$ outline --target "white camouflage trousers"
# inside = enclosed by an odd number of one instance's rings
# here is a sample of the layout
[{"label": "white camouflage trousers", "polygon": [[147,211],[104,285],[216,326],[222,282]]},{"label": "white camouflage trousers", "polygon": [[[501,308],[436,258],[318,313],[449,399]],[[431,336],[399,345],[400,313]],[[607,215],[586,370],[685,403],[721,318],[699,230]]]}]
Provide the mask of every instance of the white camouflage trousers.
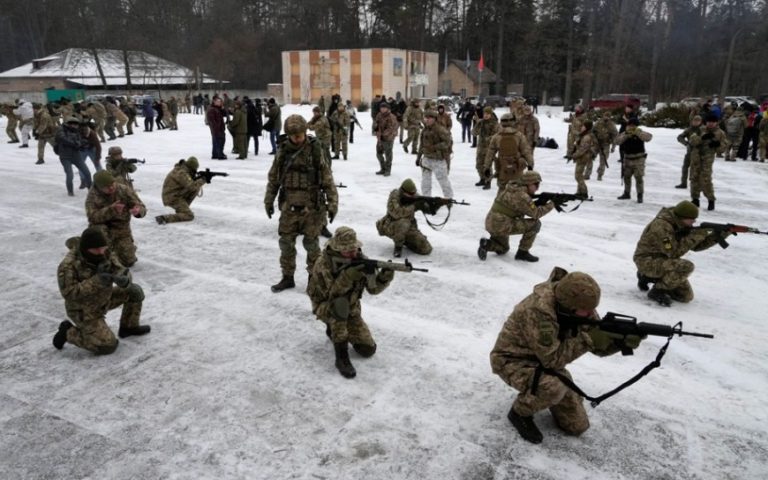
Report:
[{"label": "white camouflage trousers", "polygon": [[421,185],[422,195],[427,196],[431,196],[432,180],[432,174],[434,174],[441,188],[443,194],[443,198],[453,198],[453,190],[448,175],[448,170],[446,161],[441,159],[433,159],[425,157],[421,159],[422,174]]}]

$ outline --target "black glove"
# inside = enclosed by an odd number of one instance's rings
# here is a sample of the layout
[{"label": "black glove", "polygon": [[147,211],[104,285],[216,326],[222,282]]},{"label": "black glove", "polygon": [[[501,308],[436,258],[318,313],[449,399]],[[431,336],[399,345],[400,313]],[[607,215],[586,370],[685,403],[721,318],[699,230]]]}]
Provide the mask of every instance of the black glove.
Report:
[{"label": "black glove", "polygon": [[366,263],[363,268],[363,272],[367,275],[371,275],[376,273],[377,268],[375,264],[373,263]]},{"label": "black glove", "polygon": [[271,220],[273,213],[274,215],[274,207],[272,204],[268,204],[264,206],[269,219],[270,218]]},{"label": "black glove", "polygon": [[387,282],[391,281],[394,277],[395,272],[393,271],[395,270],[387,269],[382,269],[378,275],[378,280],[382,282]]},{"label": "black glove", "polygon": [[528,171],[532,171],[534,167],[532,166],[534,165],[528,165],[527,169]]},{"label": "black glove", "polygon": [[714,138],[714,134],[710,132],[710,133],[703,134],[701,138],[703,141],[707,141],[710,140]]},{"label": "black glove", "polygon": [[335,220],[336,213],[335,211],[329,210],[328,213],[329,223],[333,223],[334,218]]},{"label": "black glove", "polygon": [[421,158],[419,155],[415,161],[415,165],[418,167],[422,166],[421,165]]},{"label": "black glove", "polygon": [[120,288],[126,288],[131,285],[131,281],[130,276],[127,275],[127,270],[121,275],[113,275],[112,281]]},{"label": "black glove", "polygon": [[716,140],[715,140],[710,142],[709,143],[709,147],[713,149],[718,149],[721,144],[722,143]]}]

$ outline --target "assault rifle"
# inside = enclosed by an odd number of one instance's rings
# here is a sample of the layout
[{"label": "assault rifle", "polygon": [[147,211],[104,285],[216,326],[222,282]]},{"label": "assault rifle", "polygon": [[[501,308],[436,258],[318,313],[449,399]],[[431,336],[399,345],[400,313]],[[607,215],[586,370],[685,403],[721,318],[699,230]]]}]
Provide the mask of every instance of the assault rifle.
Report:
[{"label": "assault rifle", "polygon": [[570,212],[577,210],[583,201],[593,201],[593,197],[587,197],[586,195],[561,193],[541,192],[532,196],[535,200],[535,204],[538,206],[542,206],[551,201],[553,202],[557,211],[562,212],[564,211],[562,207],[567,207],[567,202],[574,201],[579,201],[579,204],[569,211]]},{"label": "assault rifle", "polygon": [[345,188],[349,187],[340,182],[339,184],[335,185],[337,189],[338,188]]},{"label": "assault rifle", "polygon": [[141,159],[131,158],[129,159],[124,159],[124,163],[125,162],[129,164],[136,164],[138,163],[143,164],[147,163],[145,159]]},{"label": "assault rifle", "polygon": [[396,263],[389,260],[385,261],[365,258],[356,258],[350,259],[344,258],[340,258],[335,261],[345,265],[343,268],[353,268],[363,265],[363,273],[370,274],[375,273],[376,269],[386,270],[390,270],[409,273],[413,271],[424,272],[428,272],[428,269],[416,268],[406,259],[405,259],[404,263]]},{"label": "assault rifle", "polygon": [[[739,233],[748,233],[768,235],[768,231],[761,231],[756,228],[742,225],[728,224],[721,224],[708,222],[704,222],[692,229],[709,229],[718,234],[729,233],[735,235]],[[724,249],[730,245],[725,239],[721,237],[717,243]]]},{"label": "assault rifle", "polygon": [[229,176],[229,174],[225,172],[219,172],[211,171],[208,167],[203,171],[197,171],[193,177],[193,180],[204,179],[207,184],[210,184],[213,177],[218,176]]},{"label": "assault rifle", "polygon": [[405,204],[416,203],[420,203],[426,207],[425,209],[432,214],[431,212],[435,212],[442,206],[458,205],[469,206],[471,205],[464,201],[457,201],[450,198],[434,197],[430,197],[418,195],[413,196],[401,196],[401,202]]}]

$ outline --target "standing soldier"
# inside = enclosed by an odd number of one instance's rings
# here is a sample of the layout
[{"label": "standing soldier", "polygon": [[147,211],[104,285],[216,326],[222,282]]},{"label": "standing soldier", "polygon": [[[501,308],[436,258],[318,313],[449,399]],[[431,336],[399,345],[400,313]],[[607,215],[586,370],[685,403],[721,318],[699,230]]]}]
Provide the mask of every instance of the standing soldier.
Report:
[{"label": "standing soldier", "polygon": [[362,126],[359,122],[356,115],[356,111],[350,100],[346,100],[346,110],[350,117],[349,130],[349,143],[352,144],[354,143],[354,137],[355,123],[362,131]]},{"label": "standing soldier", "polygon": [[478,256],[481,260],[486,260],[488,250],[501,255],[505,254],[510,250],[509,235],[523,234],[514,259],[530,262],[537,262],[539,258],[528,253],[541,227],[540,218],[550,212],[555,206],[551,200],[544,203],[532,201],[532,197],[538,189],[541,182],[541,175],[535,171],[525,171],[518,181],[512,181],[506,184],[498,193],[491,209],[486,217],[485,228],[491,234],[490,239],[481,238],[479,243]]},{"label": "standing soldier", "polygon": [[37,108],[35,115],[36,119],[36,126],[34,132],[38,141],[37,164],[44,164],[45,145],[50,144],[53,148],[55,145],[55,138],[58,127],[57,123],[53,120],[48,111],[46,106],[42,105]]},{"label": "standing soldier", "polygon": [[339,102],[337,109],[331,116],[331,122],[334,127],[334,134],[333,138],[334,142],[334,159],[339,159],[339,153],[341,152],[345,161],[348,157],[348,134],[350,123],[350,116],[346,109],[346,104]]},{"label": "standing soldier", "polygon": [[[115,124],[118,131],[118,137],[120,138],[124,137],[124,130],[123,128],[126,124],[128,119],[126,115],[119,109],[112,97],[107,97],[107,101],[106,108],[109,113],[114,119]],[[113,137],[110,139],[114,139],[114,135]]]},{"label": "standing soldier", "polygon": [[95,130],[99,136],[100,142],[104,143],[105,141],[104,130],[107,113],[101,102],[96,101],[87,103],[86,113],[96,124]]},{"label": "standing soldier", "polygon": [[643,180],[645,168],[645,160],[647,156],[645,149],[645,143],[652,139],[652,134],[642,131],[639,127],[639,121],[637,117],[632,117],[628,120],[626,130],[617,137],[616,144],[623,148],[624,155],[622,165],[622,175],[624,186],[624,193],[617,198],[622,200],[631,198],[630,193],[631,189],[632,177],[634,176],[636,185],[637,197],[637,203],[643,203],[644,184]]},{"label": "standing soldier", "polygon": [[268,119],[264,128],[268,131],[272,150],[269,154],[272,155],[276,154],[277,150],[277,137],[279,136],[282,124],[281,117],[281,109],[274,98],[270,98],[267,102],[267,111],[266,116]]},{"label": "standing soldier", "polygon": [[237,159],[246,159],[248,155],[248,124],[247,113],[242,103],[239,100],[234,102],[234,109],[233,114],[228,126],[229,130],[233,137],[234,150],[238,155]]},{"label": "standing soldier", "polygon": [[453,198],[452,187],[448,175],[450,166],[451,148],[452,144],[450,133],[444,128],[436,123],[438,115],[434,110],[430,110],[424,115],[425,127],[421,133],[419,153],[415,164],[421,167],[422,173],[421,185],[423,194],[427,196],[431,196],[432,174],[434,174],[441,188],[444,198]]},{"label": "standing soldier", "polygon": [[313,116],[307,124],[308,129],[315,132],[316,137],[320,144],[325,159],[330,167],[332,166],[330,150],[332,137],[332,134],[329,119],[323,114],[323,110],[318,106],[313,107]]},{"label": "standing soldier", "polygon": [[19,143],[20,141],[16,132],[16,130],[18,123],[18,117],[14,114],[12,105],[3,104],[0,108],[0,113],[7,117],[8,121],[6,128],[6,133],[10,140],[6,143]]},{"label": "standing soldier", "polygon": [[626,348],[637,349],[642,338],[635,335],[621,335],[605,332],[594,326],[579,324],[581,320],[600,321],[596,311],[601,295],[600,287],[590,275],[580,272],[568,272],[556,266],[546,282],[536,285],[530,295],[517,304],[501,330],[490,356],[492,370],[506,383],[519,392],[507,416],[522,438],[532,443],[541,443],[544,437],[533,420],[534,413],[549,409],[557,427],[569,435],[579,436],[589,428],[589,420],[583,405],[583,398],[563,383],[558,377],[541,371],[542,367],[556,371],[560,375],[571,378],[566,366],[587,352],[600,356],[607,356]]},{"label": "standing soldier", "polygon": [[282,279],[270,288],[274,293],[295,287],[294,275],[296,268],[296,237],[303,234],[303,244],[307,254],[307,269],[310,274],[313,266],[320,253],[318,237],[326,223],[326,217],[331,224],[338,211],[338,196],[330,167],[326,161],[319,141],[306,135],[307,123],[301,115],[290,115],[285,122],[286,141],[282,142],[269,172],[265,198],[265,210],[270,219],[274,213],[274,202],[277,198],[280,215],[278,228]]},{"label": "standing soldier", "polygon": [[164,181],[162,192],[162,200],[164,205],[175,209],[175,214],[161,215],[154,217],[158,224],[163,225],[167,223],[190,221],[194,220],[194,213],[190,210],[190,205],[198,195],[205,182],[204,178],[193,179],[199,167],[199,163],[196,157],[190,157],[185,161],[183,159],[176,163],[173,169],[169,172]]},{"label": "standing soldier", "polygon": [[395,116],[397,120],[398,126],[399,143],[403,145],[406,127],[404,121],[404,116],[408,106],[403,97],[401,97],[398,101],[392,104],[392,112]]},{"label": "standing soldier", "polygon": [[532,156],[540,133],[540,125],[538,119],[533,114],[533,110],[531,106],[526,105],[523,109],[523,115],[520,117],[515,117],[517,121],[517,129],[522,132],[528,142]]},{"label": "standing soldier", "polygon": [[[676,185],[675,188],[680,189],[688,189],[688,182],[689,170],[691,163],[691,156],[694,155],[698,156],[698,149],[694,149],[690,144],[691,137],[695,134],[700,134],[702,119],[699,115],[695,115],[691,120],[690,126],[677,137],[677,141],[681,144],[686,147],[686,153],[682,167],[681,180],[680,184]],[[697,157],[695,162],[699,162]]]},{"label": "standing soldier", "polygon": [[444,127],[450,134],[452,129],[452,120],[450,114],[446,113],[444,104],[437,105],[437,116],[436,123]]},{"label": "standing soldier", "polygon": [[65,301],[65,309],[70,321],[62,321],[53,339],[54,347],[61,350],[67,342],[98,355],[112,354],[116,349],[119,342],[107,325],[105,317],[108,311],[123,305],[118,334],[120,338],[148,334],[151,329],[149,325],[140,325],[140,315],[144,298],[143,288],[133,282],[130,273],[107,251],[107,241],[100,229],[88,227],[81,236],[68,239],[66,245],[70,250],[60,264],[57,271],[59,290]]},{"label": "standing soldier", "polygon": [[[670,306],[672,300],[685,303],[690,302],[694,296],[691,286],[687,279],[694,270],[694,265],[691,261],[680,258],[690,250],[701,251],[710,248],[730,235],[728,231],[720,233],[707,229],[692,229],[699,212],[698,207],[689,201],[682,201],[674,207],[662,208],[656,216],[645,228],[637,244],[633,259],[637,268],[638,288],[643,291],[648,291],[648,297],[661,305]],[[654,284],[649,292],[648,283]]]},{"label": "standing soldier", "polygon": [[19,106],[12,112],[20,119],[21,137],[21,144],[18,148],[28,148],[28,144],[34,124],[34,111],[32,103],[22,99],[19,102]]},{"label": "standing soldier", "polygon": [[[494,115],[493,108],[489,106],[483,108],[483,118],[477,121],[473,128],[472,132],[478,139],[478,143],[476,153],[476,169],[479,176],[479,180],[474,186],[483,186],[485,190],[490,188],[491,177],[486,174],[489,167],[486,166],[489,148],[492,137],[499,131],[499,125]],[[510,123],[514,123],[514,118],[510,113],[506,124],[511,127]]]},{"label": "standing soldier", "polygon": [[411,153],[416,154],[418,153],[418,147],[419,135],[422,127],[423,117],[423,112],[420,106],[418,99],[412,99],[411,104],[406,110],[404,115],[403,124],[408,133],[406,140],[403,143],[403,148],[406,154],[408,151],[408,146],[411,145]]},{"label": "standing soldier", "polygon": [[133,180],[129,174],[135,172],[137,168],[136,164],[128,161],[123,157],[122,147],[114,146],[108,149],[108,153],[105,159],[106,169],[113,177],[116,183],[123,185],[134,191]]},{"label": "standing soldier", "polygon": [[759,126],[759,135],[758,139],[759,153],[760,162],[764,163],[766,161],[766,157],[768,157],[768,116],[764,116],[760,121]]},{"label": "standing soldier", "polygon": [[[609,111],[604,111],[599,121],[594,125],[593,130],[598,143],[600,163],[597,171],[598,175],[597,181],[602,181],[603,176],[608,165],[608,160],[609,156],[612,151],[614,142],[618,134],[617,128]],[[590,179],[592,161],[586,173],[586,178]]]},{"label": "standing soldier", "polygon": [[136,110],[133,102],[129,101],[127,97],[123,97],[120,101],[120,109],[125,115],[127,119],[126,126],[126,135],[133,135],[133,128],[135,120],[136,114]]},{"label": "standing soldier", "polygon": [[392,160],[392,152],[394,140],[397,136],[398,124],[395,116],[390,111],[389,103],[383,102],[378,103],[380,111],[374,122],[374,129],[377,139],[376,153],[380,166],[380,170],[374,173],[378,175],[388,176],[391,174]]},{"label": "standing soldier", "polygon": [[178,130],[177,118],[179,113],[179,105],[177,99],[173,95],[168,102],[168,112],[170,116],[170,130]]},{"label": "standing soldier", "polygon": [[335,366],[341,375],[348,379],[356,376],[356,371],[349,358],[348,344],[352,343],[354,350],[360,355],[367,358],[375,354],[377,346],[361,314],[361,298],[364,291],[375,296],[387,288],[394,277],[394,270],[374,268],[370,271],[362,265],[349,264],[356,259],[365,259],[361,249],[362,243],[357,240],[356,232],[351,228],[343,226],[338,228],[313,266],[307,290],[312,303],[312,312],[326,324],[326,334],[334,344],[335,356]]},{"label": "standing soldier", "polygon": [[534,162],[531,149],[523,133],[515,128],[515,120],[513,114],[507,113],[501,116],[501,130],[490,139],[483,168],[483,177],[485,181],[484,189],[490,189],[493,166],[497,180],[497,184],[500,190],[509,182],[519,179],[527,167],[528,171],[534,169]]},{"label": "standing soldier", "polygon": [[376,222],[376,227],[380,236],[386,236],[394,241],[394,247],[393,256],[397,258],[401,257],[403,245],[416,254],[427,255],[431,253],[432,247],[426,236],[419,230],[415,214],[418,209],[432,215],[436,213],[427,202],[418,200],[418,193],[414,181],[408,177],[401,185],[399,189],[392,190],[388,198],[386,215]]},{"label": "standing soldier", "polygon": [[575,165],[575,170],[574,174],[577,185],[576,195],[588,196],[588,189],[584,178],[590,178],[584,174],[589,168],[591,171],[591,165],[598,150],[598,142],[595,136],[592,132],[593,125],[591,120],[586,120],[581,123],[581,130],[574,144],[574,149],[572,155]]},{"label": "standing soldier", "polygon": [[708,115],[705,120],[705,128],[693,133],[690,138],[690,146],[697,151],[691,156],[690,175],[690,185],[692,202],[699,207],[700,195],[702,191],[708,200],[708,210],[715,210],[715,198],[712,177],[713,165],[716,154],[721,154],[729,148],[725,133],[719,127],[715,115]]},{"label": "standing soldier", "polygon": [[118,183],[109,171],[103,170],[93,175],[93,186],[90,190],[85,203],[86,213],[90,227],[101,228],[108,240],[110,251],[116,255],[121,264],[131,268],[137,260],[135,253],[136,249],[130,226],[131,217],[142,218],[146,215],[146,208],[134,190]]},{"label": "standing soldier", "polygon": [[570,159],[572,158],[576,140],[577,140],[581,130],[581,123],[585,120],[584,111],[581,105],[577,105],[574,110],[574,112],[571,116],[571,119],[568,131],[567,144],[567,153],[565,158]]},{"label": "standing soldier", "polygon": [[728,144],[725,151],[725,161],[736,161],[736,157],[744,135],[747,125],[747,120],[741,107],[740,107],[724,122],[727,139]]}]

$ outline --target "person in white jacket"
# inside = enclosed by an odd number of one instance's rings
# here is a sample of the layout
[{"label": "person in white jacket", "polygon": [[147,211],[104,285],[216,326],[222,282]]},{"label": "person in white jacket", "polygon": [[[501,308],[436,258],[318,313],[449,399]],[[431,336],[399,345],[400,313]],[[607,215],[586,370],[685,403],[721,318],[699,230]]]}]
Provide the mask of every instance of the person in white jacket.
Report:
[{"label": "person in white jacket", "polygon": [[33,127],[34,121],[34,112],[32,103],[24,99],[20,99],[18,108],[17,108],[12,112],[21,118],[20,125],[21,125],[22,143],[18,148],[28,148],[28,144]]}]

